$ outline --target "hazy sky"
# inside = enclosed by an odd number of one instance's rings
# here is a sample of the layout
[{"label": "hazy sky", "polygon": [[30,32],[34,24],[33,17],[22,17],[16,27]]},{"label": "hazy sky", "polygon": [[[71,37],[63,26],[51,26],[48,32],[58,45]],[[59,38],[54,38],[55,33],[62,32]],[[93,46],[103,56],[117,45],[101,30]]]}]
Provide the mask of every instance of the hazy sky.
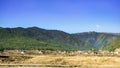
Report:
[{"label": "hazy sky", "polygon": [[0,27],[29,27],[36,26],[41,28],[50,29],[55,29],[60,30],[71,33],[82,32],[90,31],[105,32],[120,32],[120,0],[0,0]]}]

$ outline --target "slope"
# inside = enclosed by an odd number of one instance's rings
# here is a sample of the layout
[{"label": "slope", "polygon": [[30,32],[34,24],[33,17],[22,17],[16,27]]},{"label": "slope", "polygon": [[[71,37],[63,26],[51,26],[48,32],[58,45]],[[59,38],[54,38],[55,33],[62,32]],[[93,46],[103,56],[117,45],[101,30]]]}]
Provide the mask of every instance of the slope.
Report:
[{"label": "slope", "polygon": [[32,49],[30,48],[35,49],[47,49],[51,50],[49,49],[54,50],[74,50],[85,49],[89,49],[91,46],[88,44],[82,41],[77,39],[78,38],[71,37],[73,36],[69,34],[62,31],[54,30],[47,30],[36,27],[32,27],[28,28],[16,27],[18,28],[0,28],[0,46],[1,50],[4,49]]},{"label": "slope", "polygon": [[114,51],[116,48],[120,48],[120,38],[118,39],[117,39],[112,42],[108,44],[103,47],[104,50]]},{"label": "slope", "polygon": [[120,37],[120,35],[115,33],[104,33],[90,32],[85,32],[83,33],[78,33],[72,34],[74,37],[78,39],[88,43],[94,47],[95,48],[100,48],[109,43],[113,41],[119,37]]}]

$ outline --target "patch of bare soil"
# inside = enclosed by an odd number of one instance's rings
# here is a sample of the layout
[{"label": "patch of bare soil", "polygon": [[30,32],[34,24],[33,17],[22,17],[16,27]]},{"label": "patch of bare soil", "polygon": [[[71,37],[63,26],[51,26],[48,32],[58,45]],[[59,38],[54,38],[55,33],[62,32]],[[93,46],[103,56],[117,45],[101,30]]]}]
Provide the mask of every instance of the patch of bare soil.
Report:
[{"label": "patch of bare soil", "polygon": [[19,55],[6,55],[8,56],[4,55],[0,55],[0,64],[4,64],[2,63],[7,64],[12,64],[21,63],[26,60],[31,58],[33,57]]}]

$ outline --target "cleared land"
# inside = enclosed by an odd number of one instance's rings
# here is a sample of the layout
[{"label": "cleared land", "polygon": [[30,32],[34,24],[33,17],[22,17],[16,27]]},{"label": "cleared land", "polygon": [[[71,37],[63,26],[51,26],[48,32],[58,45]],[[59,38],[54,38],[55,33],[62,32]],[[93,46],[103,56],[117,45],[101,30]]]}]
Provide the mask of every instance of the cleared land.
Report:
[{"label": "cleared land", "polygon": [[21,57],[19,56],[18,58],[18,55],[16,59],[15,57],[17,56],[14,56],[14,58],[8,58],[10,59],[6,58],[6,60],[4,62],[3,64],[1,60],[0,68],[1,67],[24,67],[22,68],[27,67],[66,67],[64,68],[69,67],[73,67],[88,68],[120,68],[120,57],[118,56],[103,56],[87,55],[34,55],[31,57],[21,56]]},{"label": "cleared land", "polygon": [[89,55],[85,56],[87,55],[82,55],[70,56],[66,56],[56,55],[58,56],[52,55],[48,55],[44,56],[37,56],[24,62],[25,63],[40,64],[49,64],[53,65],[53,64],[57,65],[61,65],[76,66],[88,66],[86,65],[91,66],[103,66],[107,67],[105,66],[110,67],[114,67],[115,66],[120,67],[120,57],[117,57],[113,56],[115,57],[110,56],[112,57],[106,56],[87,56]]}]

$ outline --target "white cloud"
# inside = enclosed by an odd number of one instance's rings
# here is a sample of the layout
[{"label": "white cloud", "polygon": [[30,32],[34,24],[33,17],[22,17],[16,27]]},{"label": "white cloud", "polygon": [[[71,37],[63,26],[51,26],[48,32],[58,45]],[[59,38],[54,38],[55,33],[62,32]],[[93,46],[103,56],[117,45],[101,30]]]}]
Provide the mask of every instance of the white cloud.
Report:
[{"label": "white cloud", "polygon": [[100,28],[101,26],[97,24],[98,25],[95,25],[96,28]]}]

